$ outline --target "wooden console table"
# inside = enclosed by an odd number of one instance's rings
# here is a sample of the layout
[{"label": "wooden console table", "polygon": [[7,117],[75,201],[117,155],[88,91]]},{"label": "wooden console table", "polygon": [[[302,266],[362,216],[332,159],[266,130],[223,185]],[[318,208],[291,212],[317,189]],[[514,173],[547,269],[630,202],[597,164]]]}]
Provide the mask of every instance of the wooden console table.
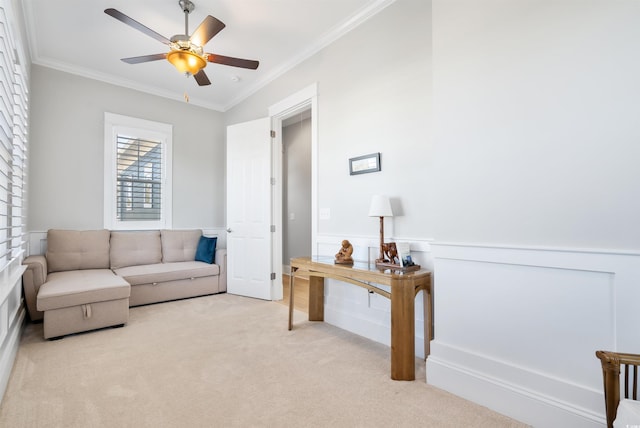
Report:
[{"label": "wooden console table", "polygon": [[[391,378],[395,380],[415,380],[415,297],[420,290],[424,291],[424,312],[425,328],[424,337],[425,359],[430,353],[430,341],[433,337],[432,296],[432,276],[429,270],[406,272],[379,269],[373,264],[355,262],[353,266],[334,264],[333,259],[329,257],[302,257],[291,259],[290,293],[289,298],[289,330],[293,328],[294,288],[294,276],[309,276],[309,321],[324,321],[324,277],[353,284],[383,296],[391,300]],[[391,292],[382,289],[371,284],[379,284],[391,287]]]}]

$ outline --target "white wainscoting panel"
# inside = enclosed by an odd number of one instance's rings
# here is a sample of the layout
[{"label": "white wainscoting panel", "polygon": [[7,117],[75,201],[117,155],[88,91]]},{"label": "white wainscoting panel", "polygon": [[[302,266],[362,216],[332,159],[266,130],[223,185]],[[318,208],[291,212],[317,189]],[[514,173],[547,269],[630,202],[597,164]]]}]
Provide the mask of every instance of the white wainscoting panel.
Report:
[{"label": "white wainscoting panel", "polygon": [[[386,345],[390,347],[390,301],[384,297],[374,293],[369,293],[366,289],[342,282],[329,279],[325,279],[325,321],[331,324]],[[316,255],[332,257],[339,251],[342,239],[348,239],[354,247],[353,258],[359,261],[368,261],[373,263],[378,256],[379,252],[377,237],[339,237],[327,235],[318,236],[316,248]],[[415,348],[417,357],[424,358],[424,309],[422,291],[417,296],[415,302]],[[424,268],[432,268],[429,242],[409,239],[398,239],[390,237],[384,241],[409,241],[413,259]],[[379,286],[389,291],[389,287]]]},{"label": "white wainscoting panel", "polygon": [[12,260],[0,273],[0,401],[4,395],[9,379],[19,344],[20,338],[26,315],[26,312],[22,297],[22,284],[21,279],[25,268],[22,264],[22,254]]},{"label": "white wainscoting panel", "polygon": [[604,404],[600,363],[594,352],[600,349],[640,353],[640,255],[620,252],[498,247],[437,243],[432,245],[435,274],[435,337],[427,363],[427,382],[536,427],[576,427],[601,426],[604,422]]}]

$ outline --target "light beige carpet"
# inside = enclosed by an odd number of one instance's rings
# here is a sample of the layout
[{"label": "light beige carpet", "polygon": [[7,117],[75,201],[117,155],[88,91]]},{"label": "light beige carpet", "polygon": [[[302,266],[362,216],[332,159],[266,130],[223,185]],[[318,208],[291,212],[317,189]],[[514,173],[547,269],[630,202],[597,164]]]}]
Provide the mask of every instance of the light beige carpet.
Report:
[{"label": "light beige carpet", "polygon": [[519,427],[523,425],[487,409],[425,384],[424,363],[418,360],[417,381],[397,382],[389,379],[389,348],[325,323],[306,321],[306,314],[297,311],[294,330],[287,331],[288,308],[281,304],[222,294],[134,308],[130,309],[130,321],[125,327],[69,336],[57,341],[43,341],[41,324],[27,324],[6,393],[0,408],[0,427],[370,427]]}]

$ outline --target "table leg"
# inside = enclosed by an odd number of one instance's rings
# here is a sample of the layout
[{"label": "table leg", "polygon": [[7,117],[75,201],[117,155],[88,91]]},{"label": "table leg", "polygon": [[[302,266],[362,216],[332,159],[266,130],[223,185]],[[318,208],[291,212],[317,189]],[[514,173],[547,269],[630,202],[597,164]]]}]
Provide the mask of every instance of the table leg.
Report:
[{"label": "table leg", "polygon": [[289,315],[288,330],[292,330],[293,317],[294,299],[294,278],[296,270],[297,269],[293,267],[292,266],[290,270],[289,299]]},{"label": "table leg", "polygon": [[433,322],[432,289],[430,286],[429,289],[422,288],[423,296],[424,318],[425,329],[424,334],[424,349],[425,361],[430,354],[430,341],[434,339]]},{"label": "table leg", "polygon": [[309,315],[308,319],[311,321],[324,321],[324,278],[322,277],[310,275],[309,280]]},{"label": "table leg", "polygon": [[394,380],[415,380],[415,286],[413,280],[392,280],[391,289],[391,378]]}]

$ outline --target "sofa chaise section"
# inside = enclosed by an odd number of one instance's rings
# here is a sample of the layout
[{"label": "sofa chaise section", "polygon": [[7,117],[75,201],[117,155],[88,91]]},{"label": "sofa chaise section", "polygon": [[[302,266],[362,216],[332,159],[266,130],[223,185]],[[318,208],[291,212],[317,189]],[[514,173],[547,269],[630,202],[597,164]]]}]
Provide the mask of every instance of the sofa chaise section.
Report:
[{"label": "sofa chaise section", "polygon": [[126,280],[116,275],[109,269],[89,269],[50,273],[47,282],[42,285],[37,296],[37,309],[44,313],[44,338],[47,339],[106,327],[126,324],[128,320],[129,308],[130,285]]},{"label": "sofa chaise section", "polygon": [[[125,324],[128,320],[130,285],[122,278],[117,276],[110,270],[108,253],[110,237],[110,232],[106,230],[82,231],[72,231],[50,230],[47,236],[47,250],[44,265],[40,256],[30,263],[38,274],[43,276],[44,281],[38,288],[36,295],[36,310],[44,315],[44,338],[49,338],[111,326]],[[36,287],[30,286],[32,290]]]}]

